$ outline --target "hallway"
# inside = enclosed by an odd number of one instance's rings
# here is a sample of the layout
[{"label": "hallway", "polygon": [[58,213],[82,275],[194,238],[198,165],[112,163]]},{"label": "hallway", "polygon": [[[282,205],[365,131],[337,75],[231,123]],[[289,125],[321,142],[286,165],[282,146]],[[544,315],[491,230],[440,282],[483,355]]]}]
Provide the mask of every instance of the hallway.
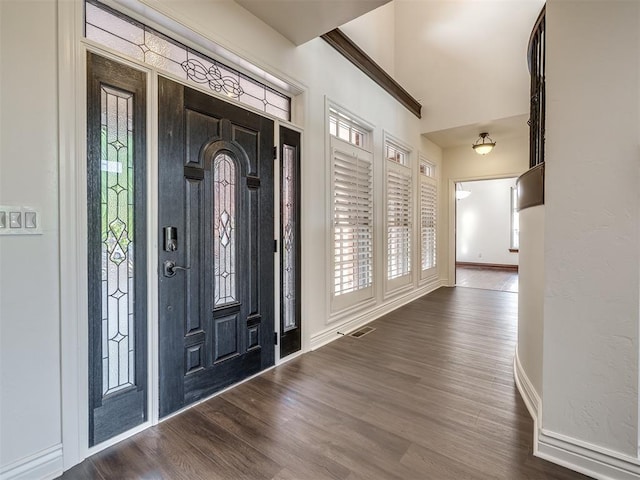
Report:
[{"label": "hallway", "polygon": [[359,338],[346,336],[245,383],[98,454],[63,475],[62,479],[277,479],[479,479],[577,479],[585,477],[532,456],[533,423],[513,382],[513,357],[516,338],[517,294],[466,288],[442,288],[369,324],[377,330]]}]

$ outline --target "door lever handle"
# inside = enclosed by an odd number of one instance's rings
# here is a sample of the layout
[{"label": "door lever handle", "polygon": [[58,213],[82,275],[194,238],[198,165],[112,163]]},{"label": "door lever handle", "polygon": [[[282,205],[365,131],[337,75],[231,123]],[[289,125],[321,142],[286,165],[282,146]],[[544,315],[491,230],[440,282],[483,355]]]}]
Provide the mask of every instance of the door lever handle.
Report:
[{"label": "door lever handle", "polygon": [[163,273],[165,277],[172,277],[176,275],[177,270],[181,270],[185,271],[190,269],[192,267],[178,266],[174,261],[170,260],[165,260],[163,264]]}]

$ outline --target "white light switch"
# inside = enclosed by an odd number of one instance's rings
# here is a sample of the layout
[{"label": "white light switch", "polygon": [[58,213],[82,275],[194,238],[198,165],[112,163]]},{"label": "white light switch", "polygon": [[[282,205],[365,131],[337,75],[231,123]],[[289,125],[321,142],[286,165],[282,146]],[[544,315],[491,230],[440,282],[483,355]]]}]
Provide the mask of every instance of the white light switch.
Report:
[{"label": "white light switch", "polygon": [[24,216],[24,218],[25,228],[29,229],[33,229],[37,228],[37,225],[36,212],[32,211],[25,211]]},{"label": "white light switch", "polygon": [[14,229],[15,228],[21,228],[22,226],[22,212],[18,212],[12,211],[10,213],[10,228]]},{"label": "white light switch", "polygon": [[40,209],[27,206],[15,206],[0,205],[0,235],[37,235],[42,234],[40,213]]}]

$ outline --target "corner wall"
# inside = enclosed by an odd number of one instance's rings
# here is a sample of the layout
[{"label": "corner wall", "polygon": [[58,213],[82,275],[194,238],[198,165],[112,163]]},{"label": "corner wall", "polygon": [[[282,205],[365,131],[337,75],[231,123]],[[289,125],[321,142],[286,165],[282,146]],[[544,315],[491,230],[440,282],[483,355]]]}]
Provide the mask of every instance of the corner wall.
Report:
[{"label": "corner wall", "polygon": [[547,87],[544,300],[543,429],[572,443],[637,464],[638,442],[638,324],[639,319],[640,229],[639,189],[640,179],[638,139],[639,117],[640,2],[623,2],[549,0],[547,4]]},{"label": "corner wall", "polygon": [[[544,281],[544,235],[545,205],[540,205],[519,211],[520,230],[518,317],[518,340],[517,351],[520,364],[539,400],[542,395],[543,333]],[[532,406],[538,409],[538,404]]]}]

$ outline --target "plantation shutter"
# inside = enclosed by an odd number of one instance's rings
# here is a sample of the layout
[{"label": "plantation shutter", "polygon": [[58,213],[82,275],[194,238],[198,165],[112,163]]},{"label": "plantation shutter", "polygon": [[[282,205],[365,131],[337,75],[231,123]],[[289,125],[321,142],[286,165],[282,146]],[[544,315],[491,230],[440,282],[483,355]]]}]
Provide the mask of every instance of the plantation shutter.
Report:
[{"label": "plantation shutter", "polygon": [[334,258],[334,285],[333,292],[335,297],[370,288],[372,284],[373,260],[373,202],[372,159],[369,153],[347,145],[336,139],[332,139],[333,199],[333,212],[334,234],[333,242]]},{"label": "plantation shutter", "polygon": [[408,169],[389,168],[387,175],[387,241],[388,263],[387,278],[390,280],[410,274],[411,268],[411,239],[412,221],[411,214],[411,178]]},{"label": "plantation shutter", "polygon": [[422,179],[421,183],[420,200],[421,243],[421,265],[422,271],[433,269],[436,265],[436,202],[437,196],[435,183]]}]

